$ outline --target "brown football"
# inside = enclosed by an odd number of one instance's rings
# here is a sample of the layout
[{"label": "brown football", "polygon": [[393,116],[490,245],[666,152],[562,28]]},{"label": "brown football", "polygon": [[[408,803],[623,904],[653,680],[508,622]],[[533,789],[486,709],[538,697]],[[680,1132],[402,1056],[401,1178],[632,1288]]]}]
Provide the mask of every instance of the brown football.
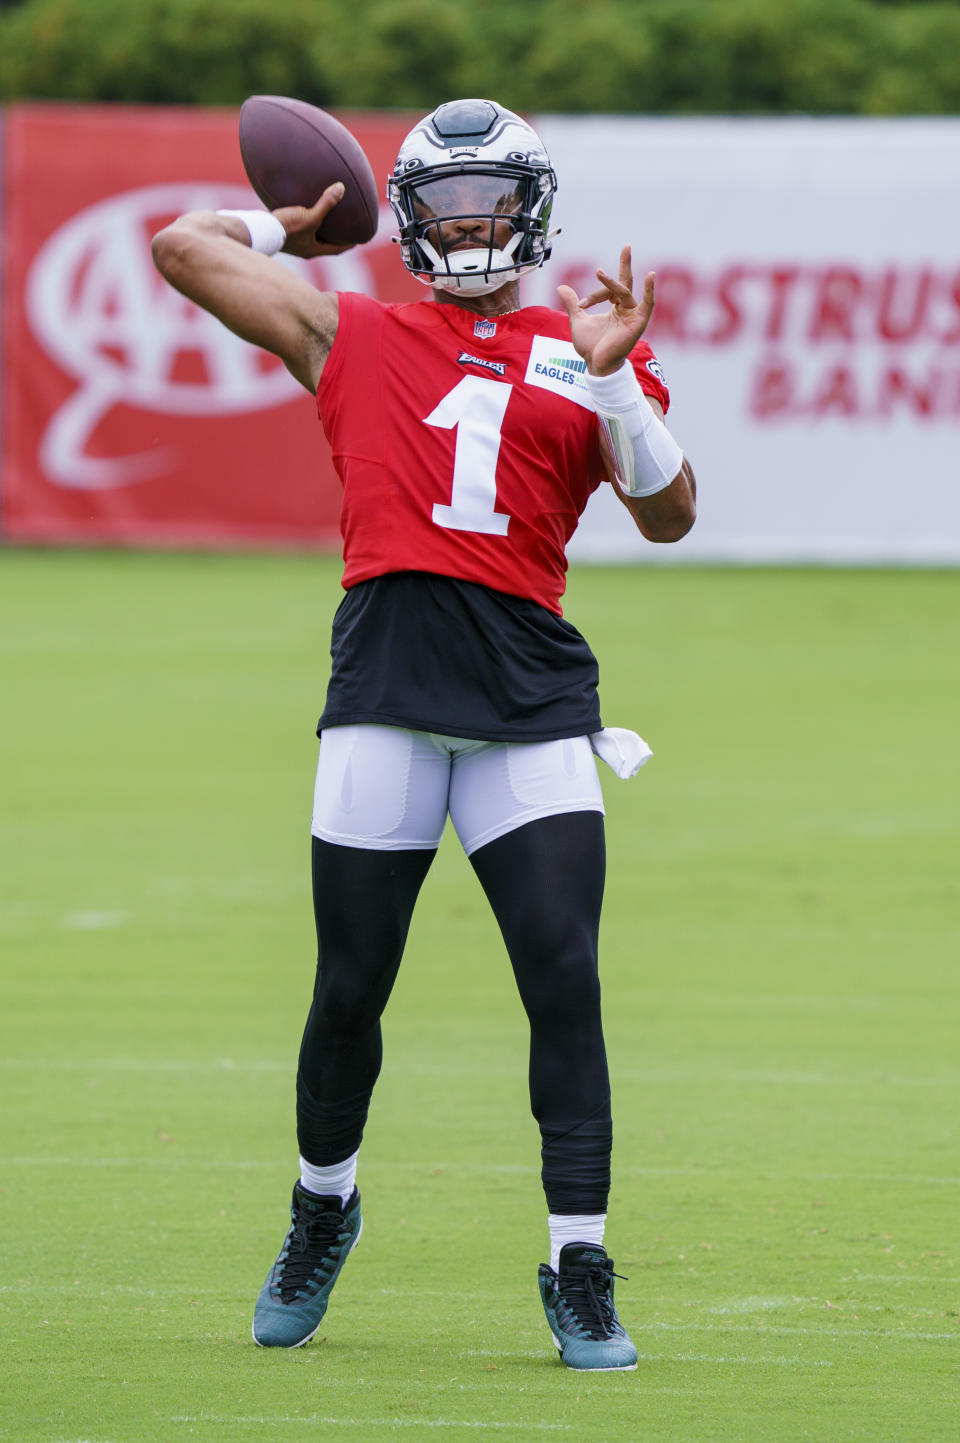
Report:
[{"label": "brown football", "polygon": [[357,139],[337,120],[324,110],[293,98],[259,95],[249,97],[240,108],[239,141],[242,159],[249,181],[263,203],[271,210],[290,205],[312,206],[328,186],[338,180],[345,184],[345,194],[318,232],[318,239],[329,244],[346,245],[368,242],[377,231],[379,208],[377,186],[373,171]]}]

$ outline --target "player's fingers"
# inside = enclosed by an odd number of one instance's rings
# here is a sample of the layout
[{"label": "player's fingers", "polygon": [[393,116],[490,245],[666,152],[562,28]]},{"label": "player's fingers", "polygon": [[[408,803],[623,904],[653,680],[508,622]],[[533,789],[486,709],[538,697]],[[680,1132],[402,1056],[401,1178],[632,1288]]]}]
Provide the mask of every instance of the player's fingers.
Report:
[{"label": "player's fingers", "polygon": [[315,203],[309,207],[299,207],[293,206],[279,209],[273,213],[285,224],[288,234],[298,231],[314,232],[319,228],[322,222],[343,196],[345,186],[340,182],[336,182],[325,190]]},{"label": "player's fingers", "polygon": [[631,247],[627,245],[621,249],[619,268],[619,281],[632,295],[633,287],[632,258]]},{"label": "player's fingers", "polygon": [[655,273],[651,271],[645,277],[643,293],[639,308],[645,315],[648,320],[652,314],[655,303]]},{"label": "player's fingers", "polygon": [[569,285],[561,285],[557,287],[557,294],[562,306],[572,320],[581,304],[575,291]]},{"label": "player's fingers", "polygon": [[287,231],[288,237],[302,231],[308,233],[315,232],[329,213],[343,196],[345,186],[340,182],[336,182],[325,190],[316,202],[310,207],[300,206],[279,207],[273,213],[282,223]]},{"label": "player's fingers", "polygon": [[331,211],[342,198],[346,189],[343,183],[338,181],[327,187],[310,211],[311,219],[318,215],[322,218]]},{"label": "player's fingers", "polygon": [[636,304],[632,291],[632,277],[630,278],[631,284],[625,284],[623,279],[616,280],[598,268],[597,275],[606,287],[607,293],[605,298],[611,301],[621,309],[632,309]]},{"label": "player's fingers", "polygon": [[580,304],[583,309],[589,308],[603,302],[609,302],[612,298],[610,291],[606,288],[592,292],[586,297],[581,300]]}]

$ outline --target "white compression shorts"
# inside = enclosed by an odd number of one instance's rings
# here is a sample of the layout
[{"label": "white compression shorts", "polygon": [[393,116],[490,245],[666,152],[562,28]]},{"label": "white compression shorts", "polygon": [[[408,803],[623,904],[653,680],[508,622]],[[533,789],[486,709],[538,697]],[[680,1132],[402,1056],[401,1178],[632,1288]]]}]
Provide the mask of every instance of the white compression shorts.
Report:
[{"label": "white compression shorts", "polygon": [[326,728],[322,732],[314,798],[312,835],[331,843],[373,850],[433,850],[439,845],[448,813],[466,855],[527,822],[550,815],[580,811],[604,811],[601,789],[589,738],[581,737],[545,742],[513,743],[471,740],[377,724],[356,724]]}]

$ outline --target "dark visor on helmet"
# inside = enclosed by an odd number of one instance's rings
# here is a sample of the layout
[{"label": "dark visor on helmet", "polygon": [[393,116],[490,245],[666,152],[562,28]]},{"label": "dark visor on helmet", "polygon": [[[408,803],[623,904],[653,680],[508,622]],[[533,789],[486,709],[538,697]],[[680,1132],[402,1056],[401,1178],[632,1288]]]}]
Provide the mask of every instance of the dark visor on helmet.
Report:
[{"label": "dark visor on helmet", "polygon": [[512,215],[522,208],[521,182],[511,183],[512,178],[499,174],[486,174],[474,172],[443,176],[417,183],[407,182],[407,191],[412,211],[412,217],[419,221],[469,216]]}]

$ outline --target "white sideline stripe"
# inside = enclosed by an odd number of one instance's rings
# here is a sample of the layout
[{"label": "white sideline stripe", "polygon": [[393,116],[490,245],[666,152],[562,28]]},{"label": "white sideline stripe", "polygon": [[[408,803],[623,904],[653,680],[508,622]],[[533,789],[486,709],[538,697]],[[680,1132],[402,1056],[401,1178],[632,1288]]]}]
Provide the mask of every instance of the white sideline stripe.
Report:
[{"label": "white sideline stripe", "polygon": [[673,1353],[638,1353],[639,1360],[645,1362],[670,1362],[743,1365],[748,1367],[761,1366],[815,1368],[829,1368],[835,1366],[832,1362],[821,1359],[807,1359],[777,1355],[748,1356],[744,1355],[733,1356],[704,1353],[692,1353],[684,1351]]},{"label": "white sideline stripe", "polygon": [[855,1273],[841,1280],[845,1283],[876,1282],[886,1284],[900,1285],[906,1283],[940,1284],[955,1287],[956,1279],[951,1275],[926,1275],[912,1274],[907,1270],[896,1274],[873,1274]]},{"label": "white sideline stripe", "polygon": [[750,1296],[730,1300],[725,1303],[705,1308],[704,1311],[710,1314],[732,1314],[788,1308],[792,1308],[818,1300],[798,1297],[774,1297]]},{"label": "white sideline stripe", "polygon": [[[845,1340],[859,1338],[882,1342],[886,1346],[900,1342],[960,1341],[960,1329],[944,1332],[902,1331],[884,1325],[875,1328],[813,1327],[785,1323],[769,1324],[765,1322],[757,1324],[642,1323],[630,1322],[630,1333],[669,1332],[683,1334],[718,1334],[725,1336],[737,1334],[804,1337]],[[833,1366],[825,1360],[786,1359],[780,1355],[762,1355],[752,1358],[682,1352],[670,1355],[640,1354],[650,1359],[774,1365]],[[174,1285],[153,1290],[104,1283],[97,1296],[106,1296],[121,1292],[141,1296],[184,1297],[223,1296],[216,1290]],[[418,1299],[429,1298],[491,1300],[498,1295],[475,1290],[465,1293],[416,1288],[407,1290],[379,1289],[381,1296]],[[519,1357],[543,1359],[543,1349],[454,1349],[460,1357],[515,1359]],[[0,1285],[0,1294],[29,1292],[38,1294],[73,1293],[76,1286]],[[709,1311],[720,1314],[725,1310],[717,1308]]]},{"label": "white sideline stripe", "polygon": [[900,1331],[884,1327],[874,1329],[858,1328],[812,1327],[784,1324],[769,1324],[765,1322],[757,1325],[644,1323],[630,1325],[630,1333],[662,1331],[684,1333],[718,1333],[728,1335],[738,1333],[779,1335],[842,1339],[859,1338],[881,1341],[885,1344],[912,1341],[948,1341],[957,1342],[960,1338],[960,1328],[947,1332]]},{"label": "white sideline stripe", "polygon": [[[811,1367],[834,1367],[833,1363],[826,1360],[778,1355],[735,1356],[683,1351],[671,1353],[638,1353],[639,1360],[653,1362],[682,1362],[712,1364],[732,1364],[748,1366]],[[465,1349],[458,1351],[458,1356],[476,1358],[499,1358],[505,1361],[516,1360],[520,1358],[543,1359],[543,1350],[521,1350]]]},{"label": "white sideline stripe", "polygon": [[[225,1296],[218,1287],[194,1287],[188,1283],[163,1283],[155,1287],[135,1287],[129,1283],[103,1283],[101,1293],[127,1293],[135,1297],[219,1297]],[[702,1312],[722,1317],[752,1312],[767,1312],[778,1307],[822,1306],[820,1297],[800,1297],[791,1300],[751,1299],[704,1308]],[[79,1279],[73,1283],[38,1283],[26,1280],[21,1283],[0,1283],[0,1293],[73,1293],[82,1285]],[[498,1295],[472,1289],[467,1293],[450,1293],[450,1289],[398,1289],[394,1287],[383,1287],[377,1290],[380,1297],[491,1297]],[[465,1358],[542,1358],[541,1349],[495,1348],[459,1348],[458,1352]],[[954,1279],[949,1277],[887,1277],[883,1274],[870,1274],[865,1278],[853,1278],[853,1281],[871,1281],[899,1283],[936,1283],[953,1287]],[[641,1329],[674,1328],[686,1333],[687,1328],[709,1332],[713,1327],[702,1323],[642,1323],[633,1326]],[[742,1330],[726,1326],[718,1331],[728,1333]],[[871,1306],[863,1303],[845,1303],[846,1307]],[[954,1333],[936,1333],[930,1336],[951,1337]],[[825,1330],[817,1327],[810,1332],[821,1333]]]},{"label": "white sideline stripe", "polygon": [[474,1429],[509,1430],[516,1434],[527,1432],[574,1431],[573,1425],[558,1423],[536,1423],[466,1420],[382,1418],[362,1418],[316,1415],[218,1415],[202,1413],[198,1415],[172,1415],[167,1419],[172,1423],[198,1424],[207,1422],[212,1423],[249,1424],[274,1426],[280,1424],[335,1426],[361,1428]]},{"label": "white sideline stripe", "polygon": [[91,910],[68,913],[63,919],[62,925],[68,928],[82,930],[99,930],[113,928],[123,925],[129,919],[129,914],[121,911],[102,911]]}]

